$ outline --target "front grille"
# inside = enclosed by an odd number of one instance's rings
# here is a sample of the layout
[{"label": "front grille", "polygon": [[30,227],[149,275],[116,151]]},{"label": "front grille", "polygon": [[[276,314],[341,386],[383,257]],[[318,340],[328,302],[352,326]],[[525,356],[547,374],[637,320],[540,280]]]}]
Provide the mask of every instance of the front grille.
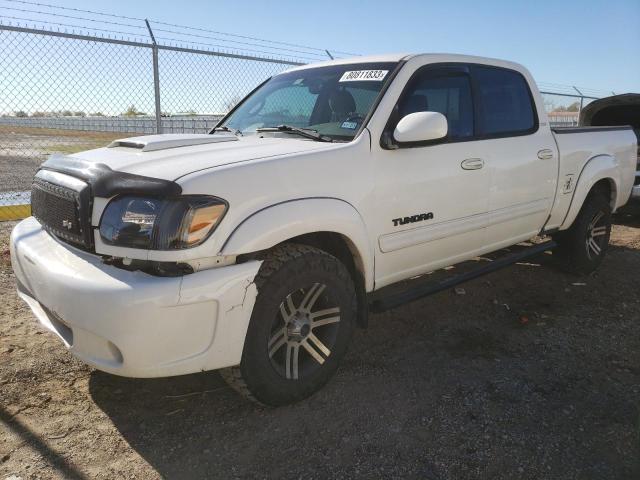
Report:
[{"label": "front grille", "polygon": [[46,230],[62,240],[88,250],[92,247],[90,219],[88,215],[88,186],[84,189],[79,191],[51,183],[40,178],[36,177],[32,185],[31,200],[32,215],[41,223]]}]

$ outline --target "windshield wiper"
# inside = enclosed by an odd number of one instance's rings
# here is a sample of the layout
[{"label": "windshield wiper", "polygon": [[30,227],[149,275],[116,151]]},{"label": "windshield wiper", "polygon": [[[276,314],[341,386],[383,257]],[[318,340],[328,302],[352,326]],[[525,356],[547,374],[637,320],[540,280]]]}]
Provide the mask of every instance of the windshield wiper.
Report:
[{"label": "windshield wiper", "polygon": [[332,142],[333,140],[331,138],[318,133],[316,130],[309,129],[305,129],[288,125],[283,124],[275,127],[265,127],[257,128],[255,132],[287,132],[296,134],[316,141],[327,142]]},{"label": "windshield wiper", "polygon": [[242,132],[241,131],[237,129],[233,129],[225,125],[222,126],[214,127],[211,131],[212,134],[216,132],[217,131],[223,131],[232,133],[237,136],[242,136]]}]

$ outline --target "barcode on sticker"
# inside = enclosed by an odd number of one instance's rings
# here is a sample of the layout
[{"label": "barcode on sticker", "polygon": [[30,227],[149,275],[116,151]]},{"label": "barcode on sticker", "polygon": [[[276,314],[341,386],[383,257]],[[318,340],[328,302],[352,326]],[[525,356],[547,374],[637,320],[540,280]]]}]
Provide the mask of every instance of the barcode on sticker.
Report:
[{"label": "barcode on sticker", "polygon": [[388,70],[361,70],[357,71],[346,71],[342,76],[339,82],[359,81],[382,81],[388,73]]}]

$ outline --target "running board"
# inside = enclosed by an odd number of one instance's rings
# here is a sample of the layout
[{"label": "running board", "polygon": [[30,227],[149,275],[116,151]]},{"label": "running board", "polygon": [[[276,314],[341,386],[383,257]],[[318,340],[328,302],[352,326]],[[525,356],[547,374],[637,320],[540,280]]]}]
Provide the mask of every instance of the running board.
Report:
[{"label": "running board", "polygon": [[539,244],[533,245],[517,252],[510,253],[476,269],[461,274],[455,275],[439,282],[429,284],[425,284],[383,297],[373,299],[370,304],[370,311],[374,313],[380,313],[395,308],[399,306],[453,287],[457,285],[495,271],[546,251],[552,249],[557,246],[555,241],[550,240]]}]

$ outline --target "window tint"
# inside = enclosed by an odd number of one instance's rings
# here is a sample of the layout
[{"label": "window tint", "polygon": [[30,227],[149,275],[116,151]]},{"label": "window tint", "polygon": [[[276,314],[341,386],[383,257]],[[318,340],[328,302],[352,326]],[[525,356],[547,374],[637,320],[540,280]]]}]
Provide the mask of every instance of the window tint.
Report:
[{"label": "window tint", "polygon": [[374,88],[363,88],[367,85],[355,87],[353,86],[346,86],[345,90],[349,92],[354,99],[356,107],[355,112],[362,116],[367,114],[368,110],[375,100],[380,91]]},{"label": "window tint", "polygon": [[318,95],[310,93],[308,89],[300,85],[296,85],[283,88],[274,91],[264,99],[264,103],[259,112],[262,117],[266,122],[270,122],[275,125],[280,124],[286,124],[300,127],[304,127],[308,125],[308,119],[312,112],[316,102]]},{"label": "window tint", "polygon": [[338,141],[351,141],[361,129],[364,121],[375,106],[375,101],[392,77],[392,73],[398,64],[386,62],[384,63],[363,63],[334,65],[300,69],[276,75],[267,81],[257,89],[223,120],[222,125],[239,131],[246,135],[264,135],[257,129],[287,125],[312,129],[323,135]]},{"label": "window tint", "polygon": [[449,130],[449,138],[454,140],[470,137],[474,135],[473,114],[473,108],[470,83],[469,79],[466,75],[446,76],[438,76],[436,71],[430,70],[414,78],[399,104],[399,119],[411,113],[423,111],[435,111],[441,113],[447,117]]},{"label": "window tint", "polygon": [[481,134],[490,135],[510,133],[514,134],[529,131],[535,127],[535,117],[529,90],[525,80],[522,75],[514,71],[498,68],[477,67],[473,70],[478,89],[478,98],[481,105]]}]

